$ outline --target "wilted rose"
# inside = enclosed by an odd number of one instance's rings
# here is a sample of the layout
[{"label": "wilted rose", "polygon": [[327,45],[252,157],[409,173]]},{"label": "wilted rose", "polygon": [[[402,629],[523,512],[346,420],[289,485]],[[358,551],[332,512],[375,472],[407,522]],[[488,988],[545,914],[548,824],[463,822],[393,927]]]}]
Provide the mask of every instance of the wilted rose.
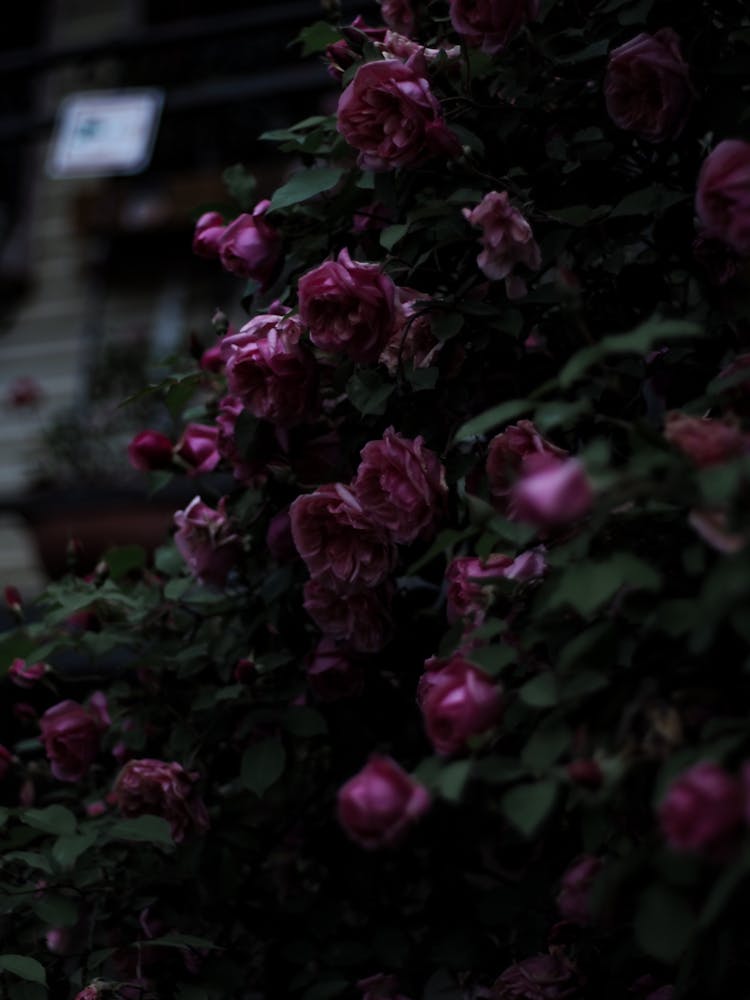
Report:
[{"label": "wilted rose", "polygon": [[200,580],[220,587],[225,584],[230,571],[236,564],[241,553],[240,541],[226,512],[226,498],[221,498],[216,509],[211,508],[196,495],[185,510],[175,512],[174,519],[177,529],[174,538],[175,545],[187,564],[192,574]]},{"label": "wilted rose", "polygon": [[195,788],[198,775],[194,772],[187,773],[178,762],[167,762],[156,759],[145,758],[132,760],[125,764],[117,777],[113,790],[114,801],[124,817],[135,817],[145,814],[160,816],[170,823],[172,837],[176,843],[182,842],[189,833],[204,831],[209,827],[208,813]]},{"label": "wilted rose", "polygon": [[324,635],[340,641],[355,652],[371,653],[378,652],[386,645],[392,629],[389,594],[387,590],[370,588],[343,591],[319,579],[310,579],[304,586],[304,608]]},{"label": "wilted rose", "polygon": [[703,163],[698,179],[696,197],[696,212],[707,235],[725,243],[742,256],[750,255],[750,143],[740,140],[725,140],[716,146]]},{"label": "wilted rose", "polygon": [[457,653],[446,661],[431,659],[425,664],[426,670],[420,681],[417,696],[424,718],[427,736],[438,754],[451,754],[466,750],[469,739],[493,727],[501,718],[504,707],[502,688],[481,670],[475,667]]},{"label": "wilted rose", "polygon": [[132,466],[140,471],[151,471],[168,467],[172,464],[173,448],[172,441],[163,433],[153,430],[144,430],[136,435],[130,442],[127,449],[130,462]]},{"label": "wilted rose", "polygon": [[379,265],[352,261],[345,247],[340,252],[336,261],[327,261],[302,276],[298,283],[300,320],[310,328],[310,338],[315,345],[325,351],[340,351],[353,360],[364,363],[375,362],[382,348],[392,334],[399,319],[399,305],[396,287],[390,278],[381,271]]},{"label": "wilted rose", "polygon": [[531,227],[520,211],[511,204],[507,192],[492,191],[473,209],[463,208],[463,216],[473,225],[482,229],[481,241],[483,249],[477,258],[477,266],[491,280],[507,279],[517,264],[523,264],[532,270],[538,270],[541,266],[540,248],[534,239]]},{"label": "wilted rose", "polygon": [[679,37],[670,27],[663,27],[652,35],[642,33],[610,52],[604,83],[604,92],[608,114],[619,128],[633,133],[651,142],[659,142],[677,137],[684,128],[694,96],[689,76],[689,69],[682,56]]},{"label": "wilted rose", "polygon": [[219,243],[219,255],[223,267],[233,275],[258,281],[263,289],[268,287],[276,274],[281,256],[282,243],[280,233],[265,221],[264,217],[270,205],[269,199],[258,203],[251,214],[245,213],[241,214],[226,227]]},{"label": "wilted rose", "polygon": [[741,821],[743,810],[743,799],[741,785],[721,767],[713,762],[703,761],[683,772],[669,787],[658,809],[658,818],[662,833],[670,847],[678,851],[693,852],[703,852],[720,845],[735,832]]},{"label": "wilted rose", "polygon": [[415,781],[390,757],[374,755],[360,772],[343,785],[338,793],[337,810],[339,821],[350,838],[367,850],[394,846],[400,842],[408,830],[429,808],[430,796],[426,789]]},{"label": "wilted rose", "polygon": [[464,37],[469,44],[491,54],[497,53],[507,46],[523,25],[536,19],[539,13],[540,0],[450,0],[450,18],[455,31]]},{"label": "wilted rose", "polygon": [[42,742],[51,766],[52,774],[59,780],[69,782],[77,781],[84,777],[98,753],[102,734],[110,724],[106,704],[106,699],[102,692],[96,692],[85,707],[71,700],[65,700],[53,706],[44,713],[39,722]]},{"label": "wilted rose", "polygon": [[379,171],[414,166],[437,154],[447,158],[458,156],[462,148],[455,136],[446,126],[440,105],[431,90],[426,74],[426,63],[421,53],[415,53],[405,62],[393,59],[371,61],[361,65],[338,101],[337,129],[350,145],[359,151],[358,164],[364,169]]}]

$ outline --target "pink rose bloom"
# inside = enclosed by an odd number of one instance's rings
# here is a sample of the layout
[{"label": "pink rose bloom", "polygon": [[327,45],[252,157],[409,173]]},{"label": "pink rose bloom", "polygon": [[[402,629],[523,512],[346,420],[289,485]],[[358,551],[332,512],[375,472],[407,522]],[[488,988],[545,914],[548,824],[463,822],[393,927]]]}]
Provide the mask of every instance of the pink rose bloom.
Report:
[{"label": "pink rose bloom", "polygon": [[423,368],[433,365],[442,347],[432,331],[429,311],[425,310],[424,303],[430,301],[423,297],[411,297],[410,290],[401,288],[399,292],[401,303],[401,321],[381,351],[379,362],[385,365],[391,375],[396,375],[400,367],[407,368]]},{"label": "pink rose bloom", "polygon": [[364,677],[362,668],[353,662],[350,655],[341,649],[335,641],[329,638],[322,638],[309,659],[306,668],[307,681],[314,694],[322,701],[328,702],[359,695],[363,690]]},{"label": "pink rose bloom", "polygon": [[212,211],[200,216],[196,223],[192,245],[193,253],[206,258],[214,258],[219,256],[220,244],[226,230],[226,226],[223,218],[218,212]]},{"label": "pink rose bloom", "polygon": [[13,661],[8,671],[8,677],[11,682],[18,687],[28,689],[33,687],[48,672],[49,668],[47,664],[42,662],[31,664],[27,664],[25,660],[17,657]]},{"label": "pink rose bloom", "polygon": [[386,645],[392,629],[389,594],[386,590],[360,589],[342,592],[337,588],[319,579],[310,579],[304,586],[304,608],[325,636],[340,641],[355,652],[370,653],[378,652]]},{"label": "pink rose bloom", "polygon": [[531,227],[520,211],[510,204],[508,193],[492,191],[473,209],[463,208],[463,214],[469,223],[482,229],[481,241],[483,249],[477,258],[477,264],[482,273],[491,280],[507,279],[517,264],[523,264],[532,270],[538,270],[541,266],[541,255],[539,247],[533,237]]},{"label": "pink rose bloom", "polygon": [[101,736],[110,723],[106,707],[106,700],[102,692],[96,692],[85,707],[71,700],[65,700],[48,709],[40,719],[41,740],[50,763],[53,776],[61,781],[74,782],[84,777],[99,752]]},{"label": "pink rose bloom", "polygon": [[369,518],[389,535],[396,543],[404,544],[433,535],[443,513],[447,488],[444,469],[436,454],[424,446],[423,438],[407,439],[388,427],[381,441],[369,441],[361,451],[361,459],[352,488],[359,502]]},{"label": "pink rose bloom", "polygon": [[339,99],[337,119],[338,130],[347,142],[359,151],[358,164],[364,169],[379,171],[415,166],[436,155],[452,159],[461,153],[460,143],[445,124],[439,102],[432,93],[426,74],[426,62],[420,53],[416,53],[405,62],[392,59],[371,61],[361,66]]},{"label": "pink rose bloom", "polygon": [[486,467],[490,493],[498,509],[504,510],[514,481],[519,475],[525,462],[532,456],[542,454],[563,458],[567,453],[542,437],[540,433],[530,420],[520,420],[517,424],[509,426],[506,430],[492,439],[489,445]]},{"label": "pink rose bloom", "polygon": [[236,564],[242,552],[240,541],[226,512],[226,498],[220,499],[217,509],[210,508],[197,495],[185,510],[175,512],[174,519],[177,529],[174,537],[175,545],[185,561],[191,573],[202,582],[220,587],[225,584],[230,571]]},{"label": "pink rose bloom", "polygon": [[222,266],[234,276],[258,280],[263,290],[269,286],[278,268],[281,256],[282,244],[280,233],[263,219],[270,204],[269,199],[258,203],[251,214],[243,213],[227,226],[219,243],[219,254]]},{"label": "pink rose bloom", "polygon": [[315,408],[317,384],[317,371],[313,356],[299,343],[303,325],[297,317],[268,314],[256,316],[237,333],[223,339],[222,352],[226,361],[226,374],[230,392],[240,398],[248,410],[256,417],[283,427],[295,426],[311,416]]},{"label": "pink rose bloom", "polygon": [[741,784],[717,764],[704,760],[688,769],[672,782],[658,809],[658,818],[663,836],[672,849],[685,852],[703,852],[719,845],[735,832],[741,821],[743,812],[743,798]]},{"label": "pink rose bloom", "polygon": [[506,579],[525,581],[543,575],[547,568],[545,558],[537,549],[523,554],[514,559],[504,554],[492,554],[485,559],[470,557],[455,557],[446,571],[447,593],[447,617],[450,624],[462,619],[468,619],[475,625],[481,625],[494,598],[493,580]]},{"label": "pink rose bloom", "polygon": [[187,773],[179,763],[146,758],[129,761],[120,771],[113,789],[113,797],[123,816],[131,818],[147,814],[160,816],[170,823],[173,840],[180,844],[188,834],[208,830],[209,818],[204,804],[193,787],[199,776],[194,772]]},{"label": "pink rose bloom", "polygon": [[186,467],[186,471],[189,476],[195,476],[209,472],[216,468],[221,457],[217,444],[219,431],[218,427],[196,423],[189,423],[185,428],[181,437],[175,448],[175,456],[182,460]]},{"label": "pink rose bloom", "polygon": [[506,47],[524,24],[537,18],[539,13],[540,0],[450,0],[450,18],[455,31],[464,37],[469,44],[489,54],[496,54]]},{"label": "pink rose bloom", "polygon": [[13,755],[4,745],[0,744],[0,782],[2,782],[7,776],[13,764]]},{"label": "pink rose bloom", "polygon": [[295,545],[313,577],[318,577],[335,586],[375,586],[386,579],[394,567],[396,554],[388,535],[373,521],[355,494],[342,483],[321,486],[311,494],[298,497],[290,507],[291,527]]},{"label": "pink rose bloom", "polygon": [[127,449],[130,463],[135,469],[146,472],[169,467],[172,463],[173,443],[165,434],[152,430],[144,430],[136,435],[130,442]]},{"label": "pink rose bloom", "polygon": [[493,1000],[575,1000],[581,996],[580,983],[573,965],[562,955],[555,953],[534,956],[514,964],[504,971],[494,984],[492,994]]},{"label": "pink rose bloom", "polygon": [[739,426],[714,419],[694,417],[676,411],[672,411],[667,414],[664,434],[669,443],[679,449],[697,466],[701,468],[723,463],[747,453],[750,449],[750,439],[742,431]]},{"label": "pink rose bloom", "polygon": [[726,244],[743,256],[750,254],[750,143],[740,140],[725,140],[717,145],[703,163],[698,179],[696,198],[696,212],[707,235]]},{"label": "pink rose bloom", "polygon": [[381,0],[381,14],[384,22],[395,31],[407,35],[412,35],[416,28],[416,15],[411,0]]},{"label": "pink rose bloom", "polygon": [[298,282],[300,320],[310,328],[310,340],[323,351],[341,351],[352,360],[363,363],[370,363],[376,361],[382,348],[392,334],[399,317],[397,289],[392,280],[381,271],[379,265],[353,262],[345,248],[339,254],[336,261],[327,261],[302,276]]},{"label": "pink rose bloom", "polygon": [[400,842],[408,830],[430,807],[430,796],[427,790],[415,781],[390,757],[373,755],[363,769],[340,788],[337,800],[337,813],[339,821],[349,837],[362,847],[370,850],[394,846]]},{"label": "pink rose bloom", "polygon": [[564,918],[578,924],[585,925],[591,923],[591,891],[593,883],[603,864],[600,858],[590,855],[585,855],[570,866],[563,875],[560,892],[557,897],[557,903],[559,911]]},{"label": "pink rose bloom", "polygon": [[593,505],[593,490],[583,465],[577,458],[558,459],[544,456],[525,461],[520,479],[513,486],[510,497],[509,515],[512,519],[530,523],[540,528],[564,526],[586,515]]},{"label": "pink rose bloom", "polygon": [[679,37],[670,27],[663,27],[652,35],[642,33],[610,52],[604,83],[604,92],[608,114],[617,127],[654,143],[677,137],[685,126],[693,100],[694,93],[689,78],[689,69],[682,56]]},{"label": "pink rose bloom", "polygon": [[459,652],[445,662],[432,658],[425,663],[426,671],[420,680],[417,696],[424,718],[427,735],[437,753],[447,755],[467,750],[468,739],[493,727],[501,718],[504,707],[502,688],[483,672],[466,661]]}]

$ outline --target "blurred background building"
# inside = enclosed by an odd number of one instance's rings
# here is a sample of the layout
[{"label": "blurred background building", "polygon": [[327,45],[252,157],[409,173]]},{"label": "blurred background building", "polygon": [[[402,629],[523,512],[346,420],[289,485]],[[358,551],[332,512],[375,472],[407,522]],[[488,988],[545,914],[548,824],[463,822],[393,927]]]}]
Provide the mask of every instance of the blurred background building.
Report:
[{"label": "blurred background building", "polygon": [[[291,165],[256,137],[332,106],[335,91],[320,58],[301,60],[298,46],[290,45],[301,28],[325,16],[328,0],[28,0],[14,7],[13,26],[0,40],[0,403],[0,585],[14,584],[28,597],[37,592],[46,576],[29,527],[50,515],[68,534],[100,486],[118,491],[97,448],[116,447],[115,464],[127,467],[122,441],[110,427],[98,401],[126,396],[129,383],[139,385],[171,352],[184,351],[191,333],[208,345],[211,339],[210,315],[217,306],[237,307],[243,284],[223,274],[217,263],[194,258],[189,248],[198,211],[228,201],[221,172],[240,162],[258,178],[257,197],[269,195]],[[57,110],[64,96],[89,91],[117,91],[147,87],[163,92],[163,107],[150,164],[135,176],[51,177],[46,164]],[[337,5],[345,19],[378,9],[373,2]]]}]

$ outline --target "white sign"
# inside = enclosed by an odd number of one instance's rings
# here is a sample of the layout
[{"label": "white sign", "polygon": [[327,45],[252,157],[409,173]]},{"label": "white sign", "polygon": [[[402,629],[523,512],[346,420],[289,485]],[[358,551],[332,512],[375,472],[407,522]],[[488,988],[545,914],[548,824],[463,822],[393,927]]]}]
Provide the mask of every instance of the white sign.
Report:
[{"label": "white sign", "polygon": [[63,99],[58,108],[54,132],[48,152],[47,171],[53,178],[67,178],[139,174],[150,162],[163,102],[163,93],[155,89],[125,89],[113,91],[90,91],[71,94]]}]

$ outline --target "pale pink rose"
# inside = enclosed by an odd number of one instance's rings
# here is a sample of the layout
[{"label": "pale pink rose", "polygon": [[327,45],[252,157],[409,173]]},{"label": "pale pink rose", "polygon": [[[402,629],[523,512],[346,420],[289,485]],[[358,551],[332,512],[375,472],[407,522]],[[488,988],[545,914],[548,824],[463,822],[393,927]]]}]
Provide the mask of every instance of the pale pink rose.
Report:
[{"label": "pale pink rose", "polygon": [[312,416],[316,403],[317,373],[314,358],[301,343],[302,325],[297,317],[267,314],[256,316],[236,334],[223,338],[222,349],[230,392],[240,398],[248,410],[256,417],[283,427],[295,426]]},{"label": "pale pink rose", "polygon": [[399,843],[414,823],[430,808],[430,796],[427,790],[415,781],[390,757],[373,755],[363,769],[340,788],[337,799],[337,813],[339,821],[349,837],[361,846],[369,850],[393,846]]},{"label": "pale pink rose", "polygon": [[210,211],[200,216],[195,225],[192,248],[194,254],[208,258],[214,258],[219,256],[220,244],[225,232],[226,226],[223,218],[218,212]]},{"label": "pale pink rose", "polygon": [[594,496],[592,487],[582,463],[576,458],[557,459],[546,455],[524,461],[521,476],[514,485],[511,492],[508,513],[512,519],[530,523],[540,528],[548,528],[566,525],[585,516],[593,505]]},{"label": "pale pink rose", "polygon": [[447,602],[446,613],[450,624],[462,619],[468,619],[475,625],[481,625],[494,598],[493,580],[506,579],[525,581],[539,577],[547,570],[546,562],[540,550],[532,550],[515,558],[499,553],[489,555],[486,559],[471,557],[455,557],[446,570]]},{"label": "pale pink rose", "polygon": [[412,0],[381,0],[381,14],[384,22],[393,30],[408,35],[412,35],[416,28],[416,16]]},{"label": "pale pink rose", "polygon": [[742,819],[743,809],[743,797],[741,784],[716,763],[703,761],[688,769],[672,782],[658,808],[658,817],[661,831],[669,846],[678,851],[689,852],[704,852],[721,845],[735,833]]},{"label": "pale pink rose", "polygon": [[359,151],[358,164],[364,169],[379,171],[415,166],[436,155],[452,159],[460,154],[462,148],[456,137],[446,126],[440,105],[431,90],[426,74],[426,63],[421,53],[415,53],[406,62],[390,59],[368,62],[361,66],[339,99],[337,119],[338,130],[347,142]]},{"label": "pale pink rose", "polygon": [[27,664],[25,660],[20,658],[16,658],[12,662],[7,675],[9,679],[15,686],[28,689],[33,687],[43,678],[50,668],[46,663],[40,662],[33,664]]},{"label": "pale pink rose", "polygon": [[493,1000],[578,1000],[581,996],[580,988],[581,984],[574,966],[565,956],[559,953],[536,955],[514,964],[505,970],[493,985],[492,994]]},{"label": "pale pink rose", "polygon": [[65,700],[48,709],[39,721],[41,739],[55,779],[74,783],[84,777],[99,752],[101,736],[109,724],[105,698],[102,692],[96,692],[90,699],[89,705],[85,707],[71,700]]},{"label": "pale pink rose", "polygon": [[136,469],[146,472],[169,467],[172,463],[173,451],[172,441],[163,433],[153,430],[145,430],[138,433],[130,442],[127,449],[130,463]]},{"label": "pale pink rose", "polygon": [[698,179],[696,198],[696,212],[707,235],[726,244],[743,256],[750,254],[750,143],[740,140],[725,140],[716,146],[703,163]]},{"label": "pale pink rose", "polygon": [[215,469],[219,462],[221,457],[218,447],[218,427],[196,423],[189,423],[185,428],[175,448],[174,453],[184,464],[188,476],[195,476],[209,472]]},{"label": "pale pink rose", "polygon": [[185,510],[175,512],[174,519],[177,529],[174,537],[175,545],[185,561],[191,573],[203,582],[221,587],[225,584],[230,571],[236,564],[242,552],[240,540],[226,512],[226,498],[221,498],[216,509],[210,508],[197,495]]},{"label": "pale pink rose", "polygon": [[604,93],[608,112],[614,124],[651,142],[659,142],[677,137],[685,126],[694,95],[689,76],[689,69],[682,56],[679,37],[670,27],[663,27],[652,35],[642,33],[610,52],[604,83]]},{"label": "pale pink rose", "polygon": [[385,365],[391,375],[396,375],[400,367],[407,368],[422,368],[431,366],[436,361],[442,345],[433,334],[430,317],[431,313],[424,308],[429,299],[412,294],[410,289],[399,288],[401,304],[401,321],[381,351],[379,362]]},{"label": "pale pink rose", "polygon": [[463,208],[463,214],[469,223],[482,229],[481,241],[483,249],[477,258],[477,264],[483,274],[492,280],[507,279],[517,264],[523,264],[533,271],[541,268],[541,255],[539,247],[534,239],[531,227],[520,211],[511,204],[507,192],[492,191],[473,209]]},{"label": "pale pink rose", "polygon": [[182,842],[188,834],[208,830],[209,820],[205,805],[194,788],[198,775],[194,772],[186,772],[180,763],[146,758],[129,761],[122,769],[117,777],[113,790],[115,803],[124,817],[135,817],[145,814],[160,816],[170,823],[172,837],[176,843]]},{"label": "pale pink rose", "polygon": [[344,592],[319,579],[310,579],[304,586],[304,608],[324,635],[340,641],[355,652],[370,653],[378,652],[386,645],[392,630],[392,619],[390,611],[390,593],[382,589],[358,589]]},{"label": "pale pink rose", "polygon": [[366,515],[397,543],[403,544],[433,535],[443,514],[447,488],[444,469],[436,454],[424,446],[422,436],[408,440],[389,427],[384,433],[382,440],[368,442],[361,451],[361,459],[352,488]]},{"label": "pale pink rose", "polygon": [[675,411],[667,413],[664,433],[667,440],[686,455],[695,465],[701,468],[723,463],[747,453],[750,449],[750,438],[735,424],[715,419],[694,417]]},{"label": "pale pink rose", "polygon": [[499,510],[504,510],[514,481],[520,474],[524,463],[532,456],[541,454],[560,457],[566,456],[567,452],[544,439],[533,423],[528,420],[520,420],[517,424],[511,425],[500,434],[495,436],[489,444],[486,468],[490,494]]},{"label": "pale pink rose", "polygon": [[468,44],[477,47],[490,54],[496,54],[506,47],[524,24],[537,18],[539,13],[540,0],[450,0],[450,18],[455,31],[464,37]]},{"label": "pale pink rose", "polygon": [[336,261],[327,261],[302,276],[298,284],[300,320],[310,328],[310,339],[320,350],[342,352],[352,360],[364,363],[374,362],[400,319],[397,290],[391,279],[383,273],[378,265],[352,261],[345,247],[339,254]]},{"label": "pale pink rose", "polygon": [[425,663],[425,672],[420,680],[417,696],[424,718],[426,733],[436,752],[445,755],[461,752],[467,749],[469,739],[493,727],[500,721],[504,708],[502,688],[487,675],[464,659],[460,653],[455,653],[447,662],[432,658]]},{"label": "pale pink rose", "polygon": [[562,876],[561,889],[557,897],[557,905],[562,916],[566,919],[585,926],[591,922],[591,893],[593,882],[603,866],[602,859],[591,855],[585,855],[570,866]]},{"label": "pale pink rose", "polygon": [[251,214],[243,213],[231,222],[224,231],[219,244],[219,255],[223,268],[235,276],[257,280],[264,290],[270,285],[278,269],[282,250],[280,233],[265,221],[264,217],[270,204],[269,199],[258,203]]},{"label": "pale pink rose", "polygon": [[290,507],[291,528],[295,544],[311,575],[339,587],[375,586],[387,579],[395,564],[396,553],[388,534],[374,522],[353,491],[340,483],[321,486],[311,494],[298,497]]},{"label": "pale pink rose", "polygon": [[353,661],[351,655],[344,651],[332,638],[322,638],[306,664],[306,677],[311,690],[321,701],[328,702],[356,696],[362,693],[364,676],[361,666]]}]

